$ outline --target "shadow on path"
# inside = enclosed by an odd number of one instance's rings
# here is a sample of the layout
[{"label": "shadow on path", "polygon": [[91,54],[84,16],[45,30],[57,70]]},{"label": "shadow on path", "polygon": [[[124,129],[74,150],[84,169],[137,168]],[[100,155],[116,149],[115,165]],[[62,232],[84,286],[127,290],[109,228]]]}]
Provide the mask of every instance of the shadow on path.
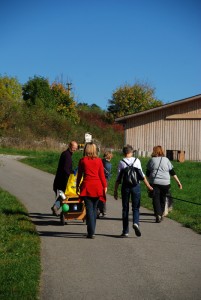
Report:
[{"label": "shadow on path", "polygon": [[154,213],[140,213],[140,223],[155,223],[155,217]]},{"label": "shadow on path", "polygon": [[[58,232],[46,231],[38,231],[39,236],[48,237],[70,238],[72,239],[77,238],[86,239],[86,233],[75,232],[71,232],[65,231],[67,232],[62,232],[56,231]],[[104,234],[96,234],[95,237],[96,239],[98,236],[102,236],[110,238],[117,238],[126,239],[120,235]],[[127,238],[137,238],[132,236]]]}]

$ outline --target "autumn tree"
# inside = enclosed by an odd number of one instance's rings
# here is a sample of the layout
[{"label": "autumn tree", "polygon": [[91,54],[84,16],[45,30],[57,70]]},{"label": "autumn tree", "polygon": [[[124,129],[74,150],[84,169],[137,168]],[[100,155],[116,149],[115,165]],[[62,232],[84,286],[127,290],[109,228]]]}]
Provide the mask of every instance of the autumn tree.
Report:
[{"label": "autumn tree", "polygon": [[109,100],[108,112],[110,117],[114,120],[116,118],[121,117],[125,115],[136,113],[152,108],[162,105],[161,101],[156,99],[154,95],[155,90],[149,86],[150,85],[137,83],[131,86],[129,85],[125,85],[121,87],[116,89],[113,94],[111,100]]},{"label": "autumn tree", "polygon": [[14,102],[20,102],[22,99],[22,87],[18,80],[14,77],[2,76],[0,78],[0,97],[1,99],[10,100]]},{"label": "autumn tree", "polygon": [[54,82],[51,87],[52,93],[54,97],[56,111],[61,115],[67,118],[74,123],[78,123],[79,121],[78,113],[77,112],[76,103],[73,98],[70,94],[69,90],[65,88],[63,84]]},{"label": "autumn tree", "polygon": [[22,87],[18,80],[16,78],[12,77],[5,76],[1,76],[0,79],[0,129],[7,129],[14,128],[17,120],[17,116],[19,113],[21,108],[22,98]]}]

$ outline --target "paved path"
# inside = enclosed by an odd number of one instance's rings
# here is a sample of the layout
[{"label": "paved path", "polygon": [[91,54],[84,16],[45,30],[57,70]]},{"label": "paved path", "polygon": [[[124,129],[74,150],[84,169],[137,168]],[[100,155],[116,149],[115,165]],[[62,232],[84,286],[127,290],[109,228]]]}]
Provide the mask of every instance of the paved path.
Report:
[{"label": "paved path", "polygon": [[58,218],[51,215],[50,208],[54,199],[52,188],[53,176],[18,162],[13,156],[0,155],[0,187],[15,195],[27,208],[41,238],[41,254],[42,265],[41,288],[41,300],[73,299],[80,300],[114,300],[122,299],[129,300],[150,300],[155,299],[196,300],[201,299],[201,236],[173,221],[168,219],[159,224],[155,224],[152,212],[141,208],[140,226],[142,231],[142,237],[137,238],[131,227],[129,238],[119,238],[122,229],[121,214],[121,201],[116,201],[108,195],[108,218],[97,221],[96,240],[85,239],[86,227],[82,222],[73,222],[69,225],[61,226]]}]

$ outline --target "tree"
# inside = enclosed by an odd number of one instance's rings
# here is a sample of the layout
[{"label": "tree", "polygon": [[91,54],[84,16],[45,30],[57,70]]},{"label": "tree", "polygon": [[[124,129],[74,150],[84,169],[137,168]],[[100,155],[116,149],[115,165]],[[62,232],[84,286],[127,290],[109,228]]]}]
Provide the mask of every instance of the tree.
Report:
[{"label": "tree", "polygon": [[36,105],[41,106],[47,108],[52,108],[55,106],[54,99],[51,88],[49,84],[49,81],[45,78],[37,76],[34,76],[34,78],[30,78],[28,82],[23,86],[23,98],[29,106]]},{"label": "tree", "polygon": [[109,102],[108,110],[109,116],[113,118],[113,119],[124,116],[125,115],[136,113],[152,108],[162,105],[162,102],[154,97],[154,94],[155,90],[146,84],[143,84],[137,83],[132,86],[128,85],[125,85],[119,88],[113,93],[112,98]]},{"label": "tree", "polygon": [[79,121],[78,113],[77,112],[76,103],[73,98],[70,94],[69,90],[68,90],[60,83],[56,83],[54,82],[51,87],[52,93],[55,99],[56,111],[63,116],[67,117],[69,120],[75,123],[78,123]]},{"label": "tree", "polygon": [[20,102],[22,99],[22,87],[21,85],[15,77],[2,76],[2,78],[0,75],[0,99],[7,100],[9,100],[13,102]]},{"label": "tree", "polygon": [[80,111],[87,111],[100,113],[104,113],[105,111],[101,109],[98,105],[94,103],[90,105],[87,103],[78,103],[77,105],[77,109]]},{"label": "tree", "polygon": [[0,129],[7,129],[14,128],[17,120],[17,116],[19,111],[20,111],[22,103],[22,87],[21,85],[16,78],[12,77],[9,78],[8,76],[4,76],[0,77]]},{"label": "tree", "polygon": [[82,102],[84,103],[77,103],[77,109],[80,111],[86,111],[90,110],[90,107],[88,103]]}]

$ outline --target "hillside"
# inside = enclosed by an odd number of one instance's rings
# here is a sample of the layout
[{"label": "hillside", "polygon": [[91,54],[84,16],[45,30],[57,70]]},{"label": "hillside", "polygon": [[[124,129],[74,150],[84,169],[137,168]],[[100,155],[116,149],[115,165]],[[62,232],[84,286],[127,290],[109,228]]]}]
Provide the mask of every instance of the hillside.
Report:
[{"label": "hillside", "polygon": [[65,144],[72,140],[75,140],[79,143],[84,143],[84,137],[86,132],[90,132],[92,134],[92,138],[99,142],[103,148],[107,148],[118,149],[122,147],[123,141],[123,127],[117,124],[111,123],[108,119],[106,113],[100,109],[94,109],[89,107],[86,109],[78,108],[79,121],[76,124],[71,122],[68,118],[60,116],[52,111],[42,109],[37,107],[33,107],[29,109],[25,109],[20,109],[12,111],[12,115],[8,116],[1,124],[0,133],[0,146],[5,147],[10,147],[34,149],[59,149]]}]

